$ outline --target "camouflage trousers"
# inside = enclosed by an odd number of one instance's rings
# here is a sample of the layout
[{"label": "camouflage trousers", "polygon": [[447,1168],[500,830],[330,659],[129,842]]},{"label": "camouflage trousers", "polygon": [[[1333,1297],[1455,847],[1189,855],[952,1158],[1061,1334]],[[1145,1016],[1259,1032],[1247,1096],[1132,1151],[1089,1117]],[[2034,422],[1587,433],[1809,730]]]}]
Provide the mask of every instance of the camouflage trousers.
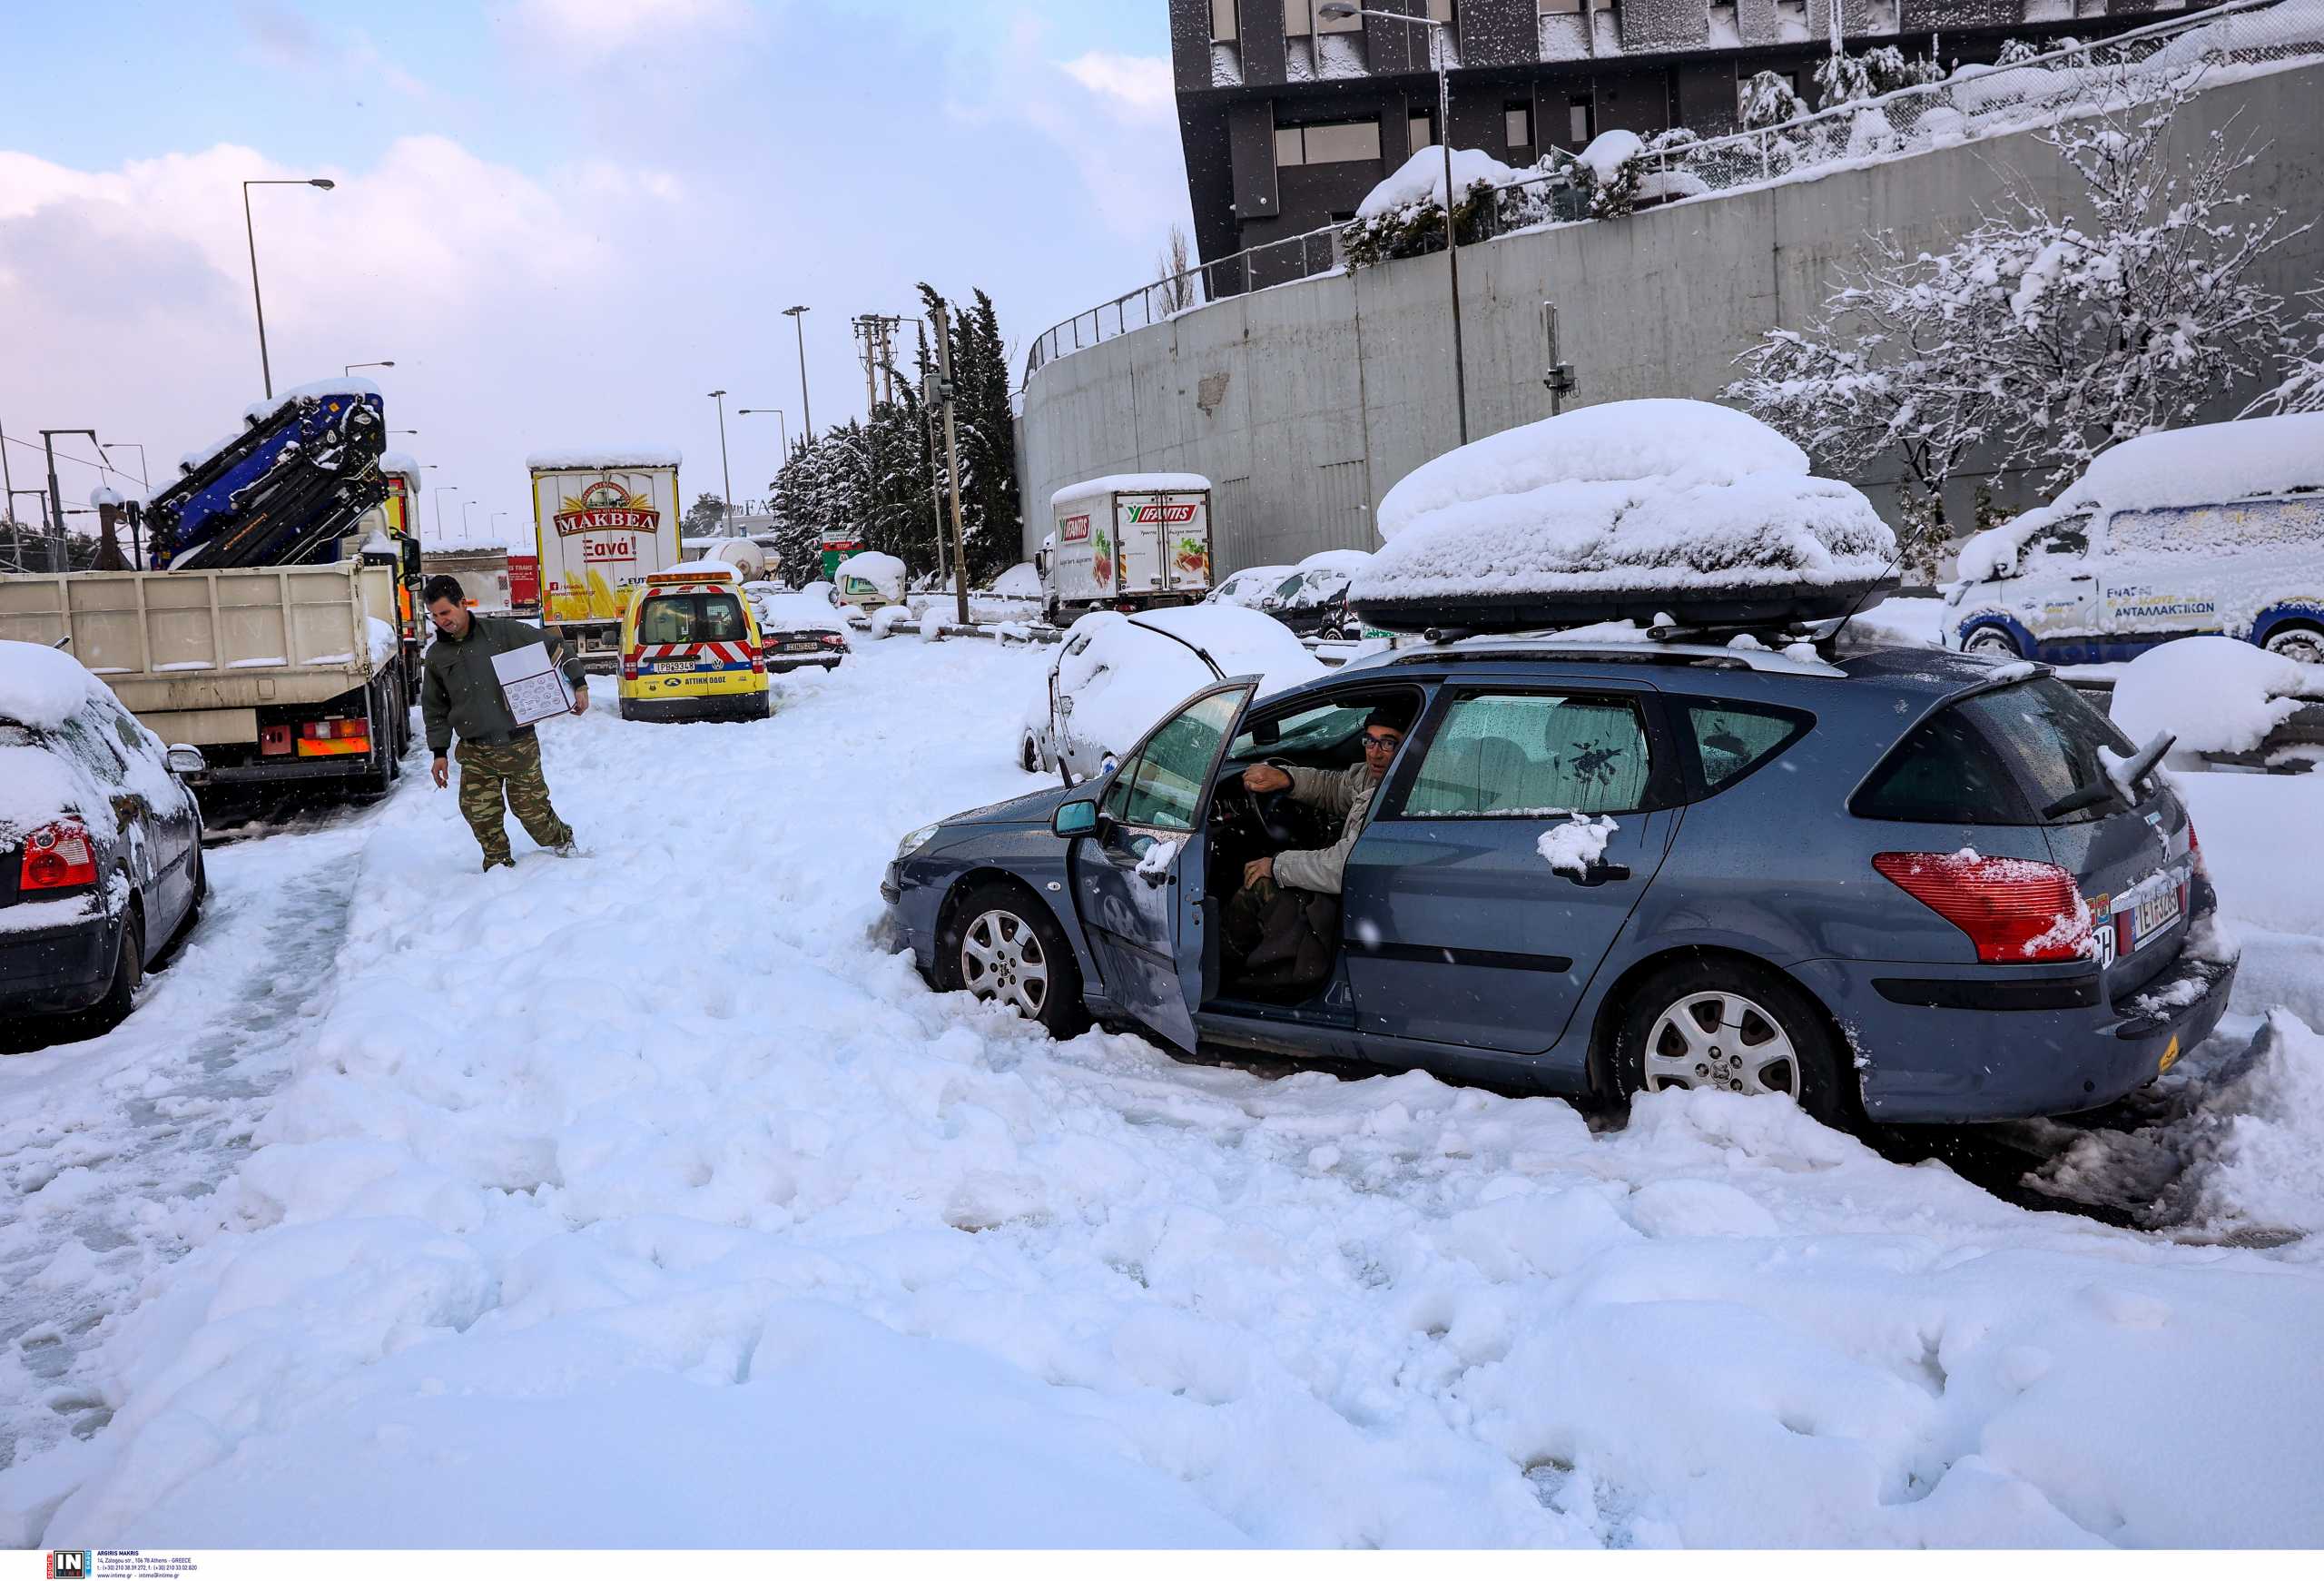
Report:
[{"label": "camouflage trousers", "polygon": [[513,864],[502,808],[513,811],[529,835],[545,849],[571,843],[575,834],[556,814],[543,772],[541,753],[537,736],[527,730],[502,746],[461,740],[453,753],[460,769],[458,796],[459,807],[482,848],[485,867]]}]

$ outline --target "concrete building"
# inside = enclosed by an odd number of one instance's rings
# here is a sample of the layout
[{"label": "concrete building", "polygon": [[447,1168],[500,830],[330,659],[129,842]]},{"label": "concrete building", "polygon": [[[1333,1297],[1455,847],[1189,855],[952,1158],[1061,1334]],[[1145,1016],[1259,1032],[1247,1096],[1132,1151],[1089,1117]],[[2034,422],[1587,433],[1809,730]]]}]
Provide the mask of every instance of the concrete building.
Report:
[{"label": "concrete building", "polygon": [[[1022,397],[1021,449],[1029,555],[1047,529],[1050,492],[1081,479],[1128,471],[1197,471],[1213,480],[1217,563],[1221,573],[1334,548],[1378,548],[1372,512],[1405,474],[1458,443],[1444,260],[1440,252],[1236,295],[1075,350],[1068,343],[1029,372]],[[1640,212],[1623,220],[1543,227],[1462,248],[1461,263],[1470,431],[1476,438],[1551,415],[1541,305],[1558,304],[1561,353],[1579,371],[1578,404],[1650,395],[1716,400],[1738,371],[1736,359],[1771,326],[1797,323],[1826,298],[1835,272],[1871,234],[1891,232],[1907,248],[1944,248],[2017,187],[2059,205],[2078,182],[2035,131],[2020,131]],[[2324,208],[2324,65],[2304,64],[2208,88],[2181,111],[2170,134],[2181,157],[2193,157],[2217,134],[2252,145],[2256,157],[2245,178],[2257,204],[2283,208],[2296,225]],[[2293,301],[2324,280],[2324,228],[2309,228],[2268,256],[2259,278]],[[1854,479],[1890,511],[1896,474],[1890,467]],[[2030,502],[2022,479],[1994,478],[2004,505]],[[1952,519],[1967,521],[1974,474],[1960,475]],[[2250,391],[2222,391],[2220,416],[2232,415]]]},{"label": "concrete building", "polygon": [[[1834,10],[1852,54],[1886,44],[1944,62],[1991,62],[2012,36],[2036,43],[2116,32],[2206,5],[2207,0],[1367,0],[1366,9],[1427,16],[1448,24],[1452,145],[1481,149],[1518,167],[1532,164],[1552,146],[1576,152],[1600,132],[1619,128],[1647,134],[1683,125],[1707,137],[1736,130],[1741,84],[1760,70],[1780,74],[1812,106],[1815,66],[1827,54]],[[1208,263],[1350,218],[1367,192],[1417,148],[1434,144],[1438,100],[1426,28],[1382,16],[1324,17],[1322,0],[1168,0],[1176,91],[1200,261]],[[1280,282],[1332,265],[1331,251],[1280,248],[1212,276],[1217,293]]]}]

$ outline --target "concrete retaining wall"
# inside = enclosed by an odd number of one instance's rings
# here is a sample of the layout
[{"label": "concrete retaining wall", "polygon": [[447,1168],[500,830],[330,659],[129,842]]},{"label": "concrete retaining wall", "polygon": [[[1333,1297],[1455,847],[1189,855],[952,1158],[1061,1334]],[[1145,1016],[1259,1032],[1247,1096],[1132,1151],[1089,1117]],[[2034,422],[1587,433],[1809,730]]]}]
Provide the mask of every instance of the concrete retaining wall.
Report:
[{"label": "concrete retaining wall", "polygon": [[[1279,287],[1211,305],[1043,365],[1024,391],[1022,438],[1029,556],[1047,529],[1047,499],[1064,484],[1115,471],[1190,470],[1213,479],[1221,571],[1344,547],[1376,548],[1370,513],[1397,479],[1457,442],[1445,262],[1441,254]],[[1571,405],[1644,396],[1715,398],[1737,372],[1735,360],[1771,325],[1797,325],[1823,300],[1832,268],[1852,257],[1866,234],[1891,229],[1912,246],[1942,247],[2005,199],[2013,181],[2048,196],[2079,185],[2034,133],[2018,133],[1793,183],[1701,200],[1613,222],[1563,226],[1462,249],[1461,263],[1472,438],[1550,415],[1540,304],[1559,303],[1563,352],[1581,381]],[[2308,67],[2210,89],[2182,111],[2172,134],[2189,147],[2215,132],[2267,143],[2251,173],[2254,192],[2302,222],[2324,209],[2324,68]],[[2324,284],[2324,227],[2273,254],[2265,279],[2288,299]],[[1894,472],[1855,479],[1888,509]],[[2004,500],[2026,499],[2016,479],[1996,489]]]}]

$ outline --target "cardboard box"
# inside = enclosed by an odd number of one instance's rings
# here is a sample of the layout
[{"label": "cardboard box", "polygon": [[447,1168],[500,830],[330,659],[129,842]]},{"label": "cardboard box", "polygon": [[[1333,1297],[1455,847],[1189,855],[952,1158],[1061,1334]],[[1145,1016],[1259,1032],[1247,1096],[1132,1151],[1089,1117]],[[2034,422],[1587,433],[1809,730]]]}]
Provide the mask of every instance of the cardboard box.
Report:
[{"label": "cardboard box", "polygon": [[517,726],[523,727],[571,711],[576,697],[560,669],[553,664],[544,643],[535,643],[521,648],[494,655],[492,661],[507,705]]}]

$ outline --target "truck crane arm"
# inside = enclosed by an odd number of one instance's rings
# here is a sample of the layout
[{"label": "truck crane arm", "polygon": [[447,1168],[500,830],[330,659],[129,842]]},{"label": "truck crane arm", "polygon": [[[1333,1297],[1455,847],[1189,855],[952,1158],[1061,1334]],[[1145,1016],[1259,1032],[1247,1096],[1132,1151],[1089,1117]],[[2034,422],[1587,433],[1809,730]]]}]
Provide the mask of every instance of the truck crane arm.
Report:
[{"label": "truck crane arm", "polygon": [[246,414],[247,430],[207,458],[191,466],[144,509],[155,569],[299,564],[334,558],[336,546],[363,514],[384,500],[388,487],[379,469],[386,439],[381,400],[376,391],[351,383],[310,386]]}]

